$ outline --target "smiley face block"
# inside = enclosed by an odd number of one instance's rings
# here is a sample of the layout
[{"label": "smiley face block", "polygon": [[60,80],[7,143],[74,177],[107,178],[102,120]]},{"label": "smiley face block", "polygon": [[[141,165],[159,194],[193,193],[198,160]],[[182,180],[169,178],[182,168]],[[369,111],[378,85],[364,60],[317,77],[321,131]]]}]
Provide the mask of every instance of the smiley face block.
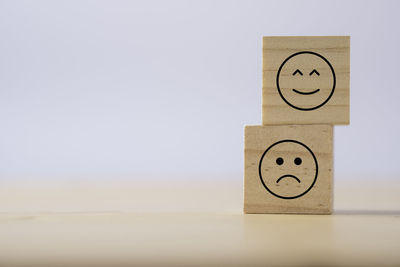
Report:
[{"label": "smiley face block", "polygon": [[275,126],[245,126],[245,159],[244,188],[244,213],[277,213],[332,214],[332,148],[333,126],[329,125],[277,125]]},{"label": "smiley face block", "polygon": [[288,124],[349,124],[349,88],[350,66],[350,36],[327,36],[323,37],[263,37],[263,125]]}]

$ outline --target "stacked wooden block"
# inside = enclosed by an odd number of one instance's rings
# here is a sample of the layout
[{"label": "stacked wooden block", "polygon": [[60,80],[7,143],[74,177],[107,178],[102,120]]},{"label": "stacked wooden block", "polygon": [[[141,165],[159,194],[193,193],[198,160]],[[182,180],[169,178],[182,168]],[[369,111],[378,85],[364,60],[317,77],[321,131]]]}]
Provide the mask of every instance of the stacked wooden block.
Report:
[{"label": "stacked wooden block", "polygon": [[333,125],[349,123],[350,36],[316,36],[314,37],[263,37],[263,85],[262,126],[245,126],[244,213],[284,213],[331,214],[333,209]]}]

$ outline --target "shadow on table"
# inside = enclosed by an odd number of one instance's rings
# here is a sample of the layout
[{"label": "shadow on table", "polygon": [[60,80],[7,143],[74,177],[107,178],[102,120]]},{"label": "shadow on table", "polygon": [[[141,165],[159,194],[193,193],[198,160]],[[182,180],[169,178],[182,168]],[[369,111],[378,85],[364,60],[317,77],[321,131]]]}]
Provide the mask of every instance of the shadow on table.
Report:
[{"label": "shadow on table", "polygon": [[342,210],[338,209],[340,210],[335,210],[333,214],[336,215],[363,215],[382,216],[400,216],[400,210],[354,210],[356,209],[350,210]]}]

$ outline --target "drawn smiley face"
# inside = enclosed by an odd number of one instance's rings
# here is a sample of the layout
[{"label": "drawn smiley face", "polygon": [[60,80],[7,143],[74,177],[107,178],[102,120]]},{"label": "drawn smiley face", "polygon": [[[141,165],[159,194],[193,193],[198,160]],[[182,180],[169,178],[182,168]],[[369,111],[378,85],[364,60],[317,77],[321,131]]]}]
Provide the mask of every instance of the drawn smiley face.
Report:
[{"label": "drawn smiley face", "polygon": [[317,109],[326,104],[330,99],[335,91],[336,83],[336,77],[334,69],[327,59],[321,55],[310,51],[304,51],[293,54],[284,60],[277,72],[276,83],[278,91],[281,97],[287,104],[293,108],[304,111],[308,111]]},{"label": "drawn smiley face", "polygon": [[318,172],[318,162],[312,150],[304,144],[295,140],[282,140],[273,144],[264,151],[259,163],[259,175],[262,183],[266,190],[276,197],[286,199],[293,199],[301,197],[311,190],[317,180]]}]

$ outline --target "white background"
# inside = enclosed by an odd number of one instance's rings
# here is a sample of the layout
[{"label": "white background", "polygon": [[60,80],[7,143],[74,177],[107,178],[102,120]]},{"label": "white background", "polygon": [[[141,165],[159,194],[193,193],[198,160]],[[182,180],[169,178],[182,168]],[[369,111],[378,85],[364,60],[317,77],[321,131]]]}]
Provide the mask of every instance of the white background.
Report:
[{"label": "white background", "polygon": [[369,175],[381,178],[400,177],[399,163],[400,67],[400,1],[206,1],[0,1],[0,179],[70,178],[131,176],[140,179],[147,176],[168,177],[178,175],[193,179],[204,177],[240,177],[243,171],[243,125],[261,123],[262,35],[351,35],[351,125],[335,127],[335,178]]}]

